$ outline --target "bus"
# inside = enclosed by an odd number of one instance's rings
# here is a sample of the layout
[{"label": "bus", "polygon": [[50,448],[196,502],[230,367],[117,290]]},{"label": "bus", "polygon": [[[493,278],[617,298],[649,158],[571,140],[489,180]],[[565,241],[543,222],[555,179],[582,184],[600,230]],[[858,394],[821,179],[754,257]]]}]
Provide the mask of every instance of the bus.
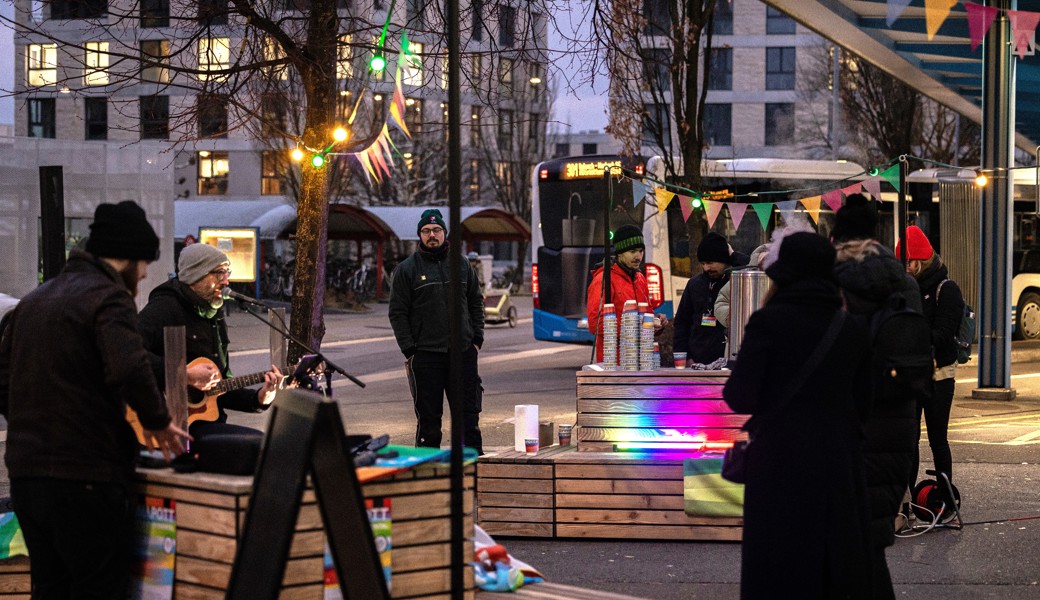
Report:
[{"label": "bus", "polygon": [[[583,326],[586,316],[586,292],[593,271],[603,260],[604,204],[609,198],[613,207],[607,225],[612,232],[625,223],[642,227],[645,244],[644,271],[649,284],[651,309],[671,318],[691,274],[691,254],[695,256],[678,202],[671,202],[664,213],[659,213],[655,204],[633,197],[633,184],[624,173],[664,180],[663,160],[659,157],[624,158],[614,155],[593,155],[548,160],[537,164],[532,172],[532,234],[531,251],[534,336],[538,340],[584,343],[592,342],[595,335]],[[850,162],[752,158],[704,161],[705,188],[719,198],[732,198],[750,202],[796,200],[847,185],[866,177],[863,167]],[[768,240],[778,217],[775,211],[767,228],[763,229],[751,214],[737,228],[725,210],[711,228],[725,236],[736,250],[749,254],[758,245]],[[820,233],[828,234],[831,221],[820,216]]]}]

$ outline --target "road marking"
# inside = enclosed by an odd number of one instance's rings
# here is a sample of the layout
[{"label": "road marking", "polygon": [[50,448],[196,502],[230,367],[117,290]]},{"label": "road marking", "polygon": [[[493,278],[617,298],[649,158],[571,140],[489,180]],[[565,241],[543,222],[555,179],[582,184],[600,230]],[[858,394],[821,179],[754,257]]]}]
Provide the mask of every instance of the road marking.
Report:
[{"label": "road marking", "polygon": [[949,424],[949,427],[960,427],[968,425],[991,423],[1002,423],[1008,421],[1017,421],[1037,418],[1040,414],[1036,412],[1017,416],[1005,417],[996,416],[992,417],[987,417],[969,420],[958,420]]},{"label": "road marking", "polygon": [[1023,435],[1006,442],[1007,445],[1022,445],[1030,443],[1037,443],[1032,441],[1040,437],[1040,430],[1034,430],[1033,432]]},{"label": "road marking", "polygon": [[[1025,374],[1011,375],[1009,379],[1016,379],[1035,378],[1040,377],[1040,373],[1027,373]],[[977,376],[972,378],[962,379],[956,379],[955,383],[971,383],[979,381],[978,380]]]}]

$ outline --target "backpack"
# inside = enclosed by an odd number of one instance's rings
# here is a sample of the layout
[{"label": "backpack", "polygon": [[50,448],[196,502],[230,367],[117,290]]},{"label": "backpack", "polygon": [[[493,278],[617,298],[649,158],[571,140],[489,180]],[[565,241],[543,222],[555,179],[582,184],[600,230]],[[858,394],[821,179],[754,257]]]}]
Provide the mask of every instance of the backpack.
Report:
[{"label": "backpack", "polygon": [[[971,357],[971,346],[975,339],[976,327],[976,316],[972,307],[965,302],[959,327],[955,336],[955,340],[957,347],[957,363],[962,364],[967,363]],[[938,303],[942,287],[950,279],[945,279],[937,286],[936,297],[936,303]]]},{"label": "backpack", "polygon": [[924,315],[907,307],[905,296],[897,292],[890,295],[870,318],[869,327],[873,342],[873,359],[876,372],[880,378],[876,395],[878,399],[900,401],[916,395],[931,396],[934,367],[933,352],[931,344],[931,327]]}]

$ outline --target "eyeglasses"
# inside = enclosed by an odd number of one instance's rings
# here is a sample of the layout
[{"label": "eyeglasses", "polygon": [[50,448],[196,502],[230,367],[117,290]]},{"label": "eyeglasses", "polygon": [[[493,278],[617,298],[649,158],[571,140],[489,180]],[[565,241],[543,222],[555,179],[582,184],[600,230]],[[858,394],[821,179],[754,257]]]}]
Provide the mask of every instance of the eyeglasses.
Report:
[{"label": "eyeglasses", "polygon": [[425,228],[420,230],[420,234],[423,236],[439,235],[444,233],[444,229],[440,227],[435,227],[433,228]]},{"label": "eyeglasses", "polygon": [[217,270],[210,271],[208,275],[215,275],[218,279],[222,279],[226,277],[230,277],[232,273],[231,269],[215,269]]}]

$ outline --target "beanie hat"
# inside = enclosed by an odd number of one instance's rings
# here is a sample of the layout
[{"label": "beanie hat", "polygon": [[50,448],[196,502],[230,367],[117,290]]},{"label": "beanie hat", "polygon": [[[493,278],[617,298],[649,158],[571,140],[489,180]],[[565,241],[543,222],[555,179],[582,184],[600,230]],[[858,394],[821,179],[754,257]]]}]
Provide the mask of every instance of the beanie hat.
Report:
[{"label": "beanie hat", "polygon": [[703,239],[698,246],[697,251],[697,260],[702,263],[711,262],[717,262],[729,264],[730,260],[729,246],[725,238],[719,234],[714,232],[709,232]]},{"label": "beanie hat", "polygon": [[426,209],[422,214],[417,226],[417,236],[420,230],[426,225],[434,224],[438,225],[447,230],[447,227],[443,219],[443,217],[440,211],[436,209]]},{"label": "beanie hat", "polygon": [[781,243],[777,260],[766,269],[766,274],[780,286],[802,280],[816,278],[833,281],[836,251],[823,237],[815,233],[805,232],[797,232],[784,237]]},{"label": "beanie hat", "polygon": [[[934,253],[933,249],[927,237],[921,229],[915,225],[907,227],[906,231],[907,253],[906,260],[928,260]],[[900,244],[896,244],[896,254],[897,258],[902,258],[900,254]]]},{"label": "beanie hat", "polygon": [[629,251],[636,249],[645,249],[645,245],[641,230],[637,226],[630,224],[626,224],[619,227],[613,234],[613,243],[616,254]]},{"label": "beanie hat", "polygon": [[196,243],[187,246],[181,251],[178,263],[178,279],[185,284],[191,285],[201,280],[213,270],[222,265],[230,263],[226,254],[215,247],[205,243]]},{"label": "beanie hat", "polygon": [[832,236],[835,241],[844,241],[858,239],[875,239],[879,220],[875,204],[862,194],[857,194],[848,195],[845,205],[837,211]]},{"label": "beanie hat", "polygon": [[86,251],[98,257],[154,261],[159,257],[159,239],[149,222],[143,209],[133,201],[127,200],[116,204],[103,203],[96,207],[93,222],[90,226],[90,234],[85,247]]}]

